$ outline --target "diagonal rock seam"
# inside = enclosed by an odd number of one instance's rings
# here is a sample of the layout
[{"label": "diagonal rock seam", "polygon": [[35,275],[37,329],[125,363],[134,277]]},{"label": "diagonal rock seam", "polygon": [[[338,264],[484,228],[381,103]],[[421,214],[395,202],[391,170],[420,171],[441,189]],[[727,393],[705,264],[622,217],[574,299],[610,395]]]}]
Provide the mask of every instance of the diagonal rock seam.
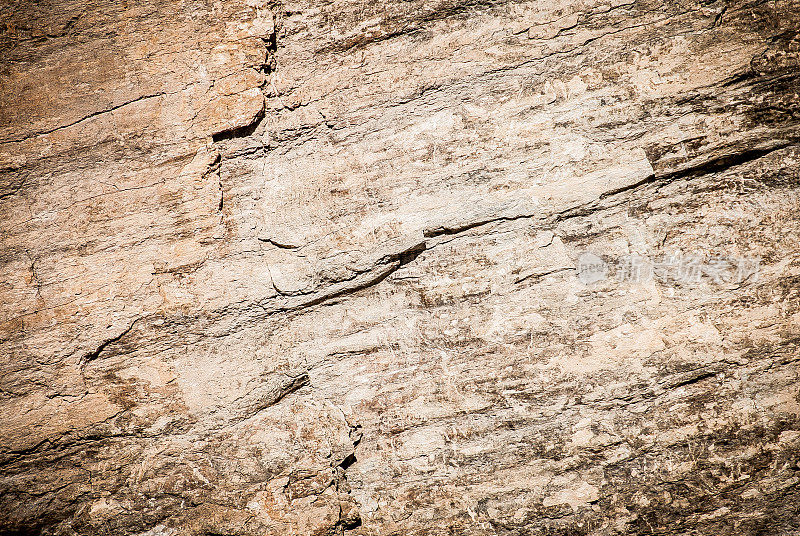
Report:
[{"label": "diagonal rock seam", "polygon": [[[712,158],[682,169],[653,175],[636,183],[600,194],[596,199],[555,212],[548,216],[538,213],[523,213],[503,215],[455,224],[442,224],[422,230],[422,239],[413,240],[396,250],[382,254],[365,268],[353,270],[352,276],[334,282],[323,290],[287,292],[275,289],[278,295],[254,304],[264,312],[248,320],[257,321],[277,314],[298,312],[365,289],[376,285],[404,266],[412,262],[425,251],[433,249],[439,244],[434,239],[446,236],[454,236],[497,223],[509,222],[526,219],[535,219],[548,226],[576,217],[584,217],[594,212],[624,203],[626,199],[620,196],[651,184],[659,188],[671,182],[682,179],[690,180],[695,177],[709,173],[717,173],[731,167],[745,164],[797,143],[781,140],[768,148],[748,151],[728,156]],[[93,360],[102,355],[108,347],[120,342],[131,330],[133,324],[122,333],[104,342],[88,355]],[[289,303],[279,304],[271,306],[267,304],[281,299],[288,299]],[[223,308],[218,314],[230,312]],[[615,202],[609,204],[603,203],[610,200]],[[145,320],[146,315],[136,320]]]},{"label": "diagonal rock seam", "polygon": [[62,125],[52,128],[32,133],[21,138],[13,139],[0,140],[0,145],[23,142],[29,139],[49,134],[72,127],[98,116],[113,112],[127,106],[141,101],[159,97],[166,95],[163,91],[151,94],[144,95],[117,105],[112,106],[98,111],[93,112],[70,123]]},{"label": "diagonal rock seam", "polygon": [[[365,535],[375,528],[380,533],[431,531],[436,527],[430,521],[456,527],[464,523],[475,528],[492,525],[486,530],[524,533],[527,525],[545,528],[554,533],[583,533],[609,519],[627,530],[648,532],[646,525],[653,521],[652,515],[671,515],[668,506],[662,506],[658,494],[669,491],[677,501],[685,495],[649,478],[656,472],[646,465],[655,458],[656,461],[682,460],[680,451],[686,442],[705,441],[715,446],[714,425],[700,429],[684,438],[656,438],[642,427],[641,434],[652,439],[631,441],[626,434],[637,435],[636,425],[651,420],[660,426],[679,423],[689,415],[689,423],[701,411],[715,412],[715,409],[681,410],[681,404],[703,403],[702,397],[745,373],[754,379],[741,390],[758,391],[757,382],[775,381],[776,394],[783,394],[786,386],[775,379],[792,372],[788,366],[797,361],[795,348],[782,336],[781,344],[787,345],[777,349],[764,349],[757,357],[736,357],[736,348],[731,353],[726,345],[723,355],[708,351],[713,359],[696,363],[674,358],[671,354],[647,347],[632,349],[630,354],[650,355],[642,358],[643,366],[659,366],[657,373],[638,374],[636,370],[626,370],[629,358],[633,362],[637,359],[626,355],[626,339],[642,336],[657,339],[663,333],[667,347],[674,343],[668,339],[681,336],[671,329],[674,326],[685,327],[680,321],[651,325],[650,333],[638,333],[642,318],[623,310],[634,298],[615,301],[624,305],[610,314],[603,312],[598,316],[596,295],[588,299],[580,289],[576,293],[584,302],[572,308],[569,303],[562,310],[560,302],[548,301],[550,289],[528,288],[549,274],[559,274],[557,282],[567,282],[573,240],[581,245],[591,236],[606,232],[602,239],[631,236],[623,230],[617,218],[632,218],[631,226],[641,224],[643,233],[664,221],[664,213],[659,211],[659,203],[674,201],[681,210],[681,196],[704,189],[708,184],[710,192],[729,179],[726,171],[734,169],[731,177],[757,175],[761,168],[772,166],[772,162],[784,163],[796,158],[796,151],[775,155],[777,157],[750,167],[747,165],[787,148],[794,148],[799,140],[795,128],[761,130],[761,137],[731,135],[726,139],[727,130],[720,137],[723,140],[717,144],[712,113],[709,120],[695,129],[690,120],[685,130],[668,134],[654,132],[625,138],[625,151],[636,145],[645,145],[651,173],[646,176],[637,173],[632,182],[613,189],[604,183],[605,190],[593,189],[588,201],[586,195],[575,198],[570,193],[568,202],[564,198],[545,207],[515,210],[513,205],[504,205],[500,210],[474,207],[466,218],[448,216],[431,220],[415,232],[395,240],[374,245],[377,252],[356,245],[350,252],[337,250],[323,261],[335,263],[343,257],[349,261],[323,267],[313,266],[312,282],[288,290],[275,285],[269,265],[258,266],[267,258],[281,262],[290,257],[294,262],[303,262],[300,258],[317,245],[290,238],[289,240],[255,237],[248,234],[253,227],[238,227],[250,223],[251,215],[233,214],[238,200],[234,197],[243,191],[241,207],[281,192],[258,192],[257,177],[236,175],[250,165],[252,160],[259,164],[257,158],[269,154],[276,147],[280,149],[273,154],[279,168],[283,159],[298,157],[289,151],[295,148],[313,150],[313,146],[301,147],[309,139],[325,135],[311,108],[299,111],[298,115],[307,112],[309,117],[296,118],[289,115],[286,124],[279,124],[271,144],[251,147],[264,139],[259,136],[271,126],[272,117],[266,114],[266,101],[259,114],[236,122],[239,126],[208,134],[206,150],[219,149],[222,154],[204,173],[218,173],[213,179],[221,192],[215,218],[218,218],[222,235],[212,237],[220,241],[210,243],[221,246],[217,252],[203,251],[199,264],[179,264],[156,273],[179,274],[185,270],[188,280],[201,264],[212,258],[219,261],[223,270],[228,259],[243,261],[248,278],[234,279],[242,288],[253,285],[241,294],[228,293],[226,279],[213,282],[219,295],[214,294],[209,307],[198,304],[193,294],[186,301],[168,301],[170,289],[164,290],[162,303],[166,312],[152,312],[150,300],[124,321],[113,323],[124,329],[111,338],[99,320],[89,327],[78,325],[86,332],[77,352],[70,344],[71,357],[77,357],[85,392],[77,395],[80,383],[72,391],[60,387],[44,408],[59,406],[55,415],[70,418],[68,405],[73,401],[67,397],[86,401],[86,406],[76,406],[80,410],[93,407],[89,395],[108,398],[113,415],[96,417],[90,414],[87,422],[95,423],[85,428],[79,421],[69,423],[70,431],[63,432],[63,427],[44,431],[50,435],[38,443],[41,434],[35,437],[38,444],[18,451],[14,463],[20,466],[3,468],[9,476],[9,496],[16,493],[21,499],[9,499],[7,503],[16,506],[20,501],[35,505],[19,519],[40,520],[40,514],[34,510],[46,501],[51,503],[44,506],[45,514],[41,517],[42,522],[52,524],[61,522],[43,516],[51,516],[53,512],[67,512],[67,528],[80,534],[106,530],[140,534],[147,529],[147,534],[171,534],[174,526],[179,534],[261,534],[270,532],[258,526],[258,515],[266,519],[259,505],[265,505],[271,520],[290,523],[295,511],[312,517],[322,517],[317,515],[319,505],[329,501],[335,508],[324,515],[325,534],[341,534],[359,526],[363,515]],[[435,359],[427,360],[429,356],[414,355],[418,351],[436,355],[440,340],[424,340],[398,356],[392,346],[391,352],[370,354],[368,357],[343,354],[341,358],[325,354],[321,364],[310,365],[293,355],[280,355],[282,352],[293,354],[296,347],[301,355],[311,346],[312,353],[317,351],[315,338],[318,328],[320,340],[330,333],[332,337],[350,337],[351,330],[346,326],[335,325],[338,315],[346,315],[368,302],[371,305],[373,288],[379,297],[384,287],[375,288],[388,278],[390,286],[396,278],[415,278],[426,291],[435,287],[438,293],[438,281],[433,280],[440,272],[454,280],[453,294],[457,298],[461,266],[453,266],[475,246],[476,264],[463,263],[473,269],[477,284],[506,281],[505,275],[495,278],[488,270],[507,267],[509,259],[517,255],[511,262],[532,267],[495,295],[490,290],[486,299],[456,301],[478,319],[480,330],[487,313],[494,316],[492,308],[502,307],[503,329],[516,330],[515,322],[527,320],[519,311],[538,310],[546,328],[556,334],[552,338],[533,329],[529,346],[515,346],[516,340],[503,340],[512,343],[507,352],[516,352],[513,356],[502,355],[502,351],[485,358],[471,354],[483,351],[483,342],[476,343],[482,347],[465,345],[464,351],[460,347],[446,359],[459,359],[450,370],[460,370],[459,377],[451,386],[449,377],[446,379],[454,394],[472,394],[470,386],[477,386],[476,399],[485,397],[489,402],[459,401],[458,415],[481,416],[488,425],[488,445],[482,445],[484,431],[477,429],[484,424],[479,419],[462,421],[460,417],[447,416],[450,392],[438,393],[440,377]],[[623,35],[634,35],[637,31],[625,31],[643,26],[629,13],[622,14],[622,18],[587,22],[607,6],[579,12],[576,25],[567,20],[571,15],[549,17],[541,24],[555,26],[545,30],[560,37],[557,48],[542,57],[556,57],[587,46],[587,51],[578,50],[579,56],[593,53],[589,44],[623,31]],[[602,378],[590,371],[582,376],[557,367],[579,366],[581,349],[594,343],[593,333],[605,338],[596,341],[599,345],[623,342],[615,351],[608,351],[621,365]],[[423,17],[411,17],[409,25],[389,28],[393,35],[368,32],[365,37],[354,31],[355,39],[344,33],[343,50],[358,50],[413,31],[413,39],[423,41],[423,31],[435,34],[436,28],[427,28],[430,9],[421,10]],[[553,480],[555,474],[557,478],[585,478],[584,468],[596,470],[602,466],[603,485],[592,474],[585,480],[597,486],[592,493],[580,488],[559,505],[559,496],[550,494],[558,486],[566,493],[570,486]],[[709,316],[705,301],[690,303],[695,309],[679,310],[680,314],[700,313],[699,323],[692,320],[695,328],[704,328],[707,319],[738,298],[747,299],[747,290],[727,289],[719,299],[725,305],[715,310],[713,307]],[[280,16],[288,14],[301,21],[290,29],[288,40],[306,39],[305,28],[315,29],[314,13],[308,16],[304,4],[290,12],[279,4]],[[727,25],[735,10],[729,10],[726,15],[727,5],[720,10],[718,5],[700,6],[701,11],[690,18],[713,27]],[[551,355],[551,351],[563,362],[551,368],[542,365],[535,378],[516,375],[517,364],[529,362],[526,356],[535,352],[538,359]],[[537,466],[559,465],[546,484],[535,482],[533,486],[544,495],[532,498],[521,497],[521,489],[530,485],[525,477],[528,470],[535,472]],[[326,106],[334,91],[319,96],[319,81],[309,79],[308,102],[318,101],[326,109],[320,114],[328,128],[342,128]],[[690,499],[708,497],[705,491],[718,493],[714,498],[708,498],[708,505],[726,504],[726,493],[731,489],[716,484],[700,482],[701,491],[686,494]],[[370,319],[355,310],[354,325],[358,336],[341,342],[344,349],[356,347],[373,335],[365,326]],[[127,511],[119,515],[131,517],[133,508],[150,517],[127,521],[129,529],[115,527],[102,517],[113,512],[119,500]],[[110,489],[102,482],[105,470],[92,465],[92,457],[120,462],[119,476]],[[429,328],[441,337],[439,322],[445,322],[443,314],[451,314],[453,309],[438,308],[418,314],[415,308],[411,319],[425,321],[426,318],[434,320]],[[682,117],[681,114],[698,113],[709,107],[700,94],[697,101],[666,114],[664,125]],[[546,252],[536,250],[540,231],[557,231],[565,247],[566,257],[561,244]],[[287,486],[283,489],[289,502],[273,510],[268,497],[272,484],[280,486],[288,471]],[[512,511],[507,516],[501,503],[511,495],[503,495],[503,477],[499,475],[509,468],[521,474],[512,475],[513,500],[508,501]],[[694,509],[691,506],[685,516],[695,516],[688,526],[693,527],[696,522],[702,532],[716,525],[704,524],[714,508]],[[75,466],[74,471],[85,471],[92,489],[69,488],[71,481],[78,481],[69,471],[61,468],[62,461]],[[430,90],[446,90],[443,94],[434,95],[433,100],[451,98],[451,84],[431,77],[431,84],[422,86],[420,96]],[[403,412],[414,414],[417,403],[436,405],[439,401],[441,414],[406,418]],[[281,29],[277,23],[270,40],[262,39],[268,49],[262,72],[269,73],[270,53],[277,51],[277,36]],[[45,482],[31,485],[31,492],[36,493],[51,482],[47,480],[52,473],[52,491],[48,490],[40,496],[23,494],[28,473]],[[362,442],[360,424],[352,424],[345,413],[355,409],[357,418],[370,435],[358,453],[360,464],[356,464],[356,447]],[[227,166],[242,166],[231,171],[231,175],[243,179],[241,184],[230,184],[230,199],[223,199],[223,178],[228,176]],[[439,488],[442,481],[437,473],[427,473],[429,467],[438,470],[443,468],[448,476],[455,475],[455,491]],[[403,359],[419,358],[420,370],[410,369],[410,382],[394,370],[404,364]],[[552,252],[564,260],[559,268],[544,270],[538,259]],[[674,478],[669,467],[662,475],[679,486],[690,487],[698,484],[689,476]],[[658,106],[672,107],[676,103],[668,98],[653,104],[656,130],[661,127]],[[290,86],[305,80],[296,73],[302,73],[303,67],[292,70],[288,67],[287,84]],[[441,501],[431,515],[426,509],[426,503],[440,493],[443,499],[450,499],[450,504]],[[725,97],[710,102],[714,107],[736,106],[730,102],[738,96],[725,94]],[[575,72],[572,67],[554,69],[546,74],[569,78]],[[495,443],[503,445],[511,458],[496,459],[492,452]],[[312,450],[321,445],[324,454],[326,448],[328,455],[308,461],[306,450]],[[139,462],[137,455],[146,452],[144,456],[140,456],[142,467],[130,473],[133,479],[123,483],[122,478],[128,478],[127,465]],[[683,154],[671,149],[674,141],[684,139],[691,149]],[[282,113],[307,105],[303,98],[277,109]],[[628,485],[635,479],[632,474],[624,474],[631,467],[644,469],[640,483]],[[467,9],[493,9],[492,2],[467,2]],[[197,279],[202,282],[204,276],[213,277],[216,266],[205,264]],[[453,257],[435,255],[430,258],[425,254],[439,248],[438,252],[452,246]],[[720,333],[727,344],[733,338],[723,331],[724,321],[708,329]],[[240,528],[222,519],[242,515],[248,518]],[[578,123],[566,121],[562,129],[587,134]],[[492,78],[492,73],[517,68],[519,64],[481,72],[478,76]],[[450,17],[447,2],[435,6],[439,11],[432,16]],[[703,333],[695,337],[695,332],[690,333],[692,339],[697,339],[698,357],[703,357]],[[621,3],[615,0],[607,10],[631,8],[636,2]],[[726,450],[727,444],[714,454],[715,458],[737,459]],[[271,245],[268,255],[259,259],[257,251],[263,249],[255,240]],[[570,326],[571,331],[561,330],[562,316],[572,322],[574,316],[576,326]],[[643,320],[662,320],[657,314],[666,310],[669,315],[669,306],[664,306]],[[438,428],[444,429],[446,446],[439,448],[437,441]],[[603,382],[619,372],[624,379],[618,385]],[[169,447],[181,449],[186,442],[198,441],[184,452],[167,452]],[[607,425],[598,416],[616,414],[619,420]],[[519,62],[519,58],[504,58],[499,63],[491,63],[493,67]],[[579,428],[573,440],[577,446],[574,457],[568,451],[570,437]],[[72,459],[80,449],[86,449],[88,461]],[[483,469],[500,469],[491,477],[480,480]],[[348,127],[349,142],[358,137],[360,129]],[[778,504],[790,503],[794,497],[790,488]],[[319,320],[319,327],[312,326],[311,333],[299,333],[307,324]],[[271,95],[281,101],[281,95],[291,94],[296,88],[280,94],[273,85]],[[514,458],[516,449],[531,449],[527,456]],[[480,332],[475,340],[490,343],[485,346],[492,347],[492,341]],[[746,77],[765,80],[753,67]],[[470,519],[452,521],[448,516],[469,514]],[[700,477],[708,476],[707,467],[694,467]],[[519,246],[519,251],[508,255],[499,249]],[[763,440],[768,449],[777,448],[772,438]],[[371,102],[378,109],[394,105],[386,102]],[[668,228],[673,223],[681,225],[682,218],[666,219]],[[630,509],[618,508],[619,514],[608,514],[605,509],[626,506]],[[604,133],[606,140],[620,132],[613,129]],[[643,66],[631,64],[633,74],[639,74]],[[659,414],[659,408],[673,408],[665,417]],[[700,176],[700,186],[684,186]],[[331,405],[342,414],[344,422],[336,414],[329,413]],[[489,85],[502,96],[502,84]],[[472,374],[469,368],[479,364],[481,373]],[[353,108],[344,107],[341,117],[347,117]],[[171,276],[164,276],[170,283],[180,287],[183,282],[170,280]],[[408,289],[399,289],[398,296],[401,300],[409,297],[403,293]],[[244,234],[246,243],[240,247],[236,240]],[[646,139],[658,145],[639,144],[637,140]],[[745,484],[732,483],[738,487],[732,489],[741,493]],[[462,290],[473,282],[464,276]],[[569,355],[548,346],[568,348]],[[533,250],[535,261],[531,264],[526,256]],[[642,506],[647,499],[655,502],[655,507]],[[572,392],[577,381],[579,387],[587,387],[586,395],[582,389]],[[748,469],[747,460],[742,461],[740,473]],[[414,266],[409,275],[401,271],[404,267]],[[161,481],[162,474],[179,484]],[[337,13],[331,27],[335,27],[347,14],[337,20]],[[396,392],[391,392],[404,382],[411,383]],[[590,425],[578,423],[578,418],[586,417]],[[419,459],[428,460],[425,467],[418,468]],[[701,457],[700,462],[712,462],[710,455]],[[653,12],[653,6],[640,6],[641,10]],[[207,523],[195,526],[193,522],[207,518]],[[382,489],[381,485],[397,486],[397,490]],[[391,45],[403,50],[401,39]],[[449,376],[450,372],[445,369],[445,358],[442,358],[441,368]],[[600,321],[589,321],[582,316],[588,313],[589,318],[600,318]],[[782,430],[779,422],[772,422],[779,434]],[[261,464],[260,469],[237,464]],[[623,82],[612,81],[614,87],[625,87]],[[421,368],[433,366],[432,376]],[[739,439],[733,435],[729,438],[735,447]],[[422,393],[412,404],[405,400]],[[358,243],[355,233],[346,241]],[[183,475],[181,464],[192,469]],[[655,52],[644,60],[659,59]],[[663,24],[663,17],[653,22],[654,26]],[[563,311],[577,311],[575,315],[562,315]],[[599,436],[608,431],[608,443]],[[685,529],[686,523],[681,521],[676,530]],[[652,207],[653,217],[649,224],[641,223],[648,220]],[[629,488],[643,495],[630,496]],[[282,142],[299,132],[289,144]],[[258,365],[268,363],[259,375]],[[545,304],[531,307],[531,300]],[[632,332],[626,332],[626,324],[633,325]],[[359,371],[363,365],[369,369],[362,375]],[[754,293],[760,296],[760,287],[754,286]],[[551,422],[557,428],[550,437]],[[742,519],[738,511],[729,517]],[[270,274],[265,286],[260,279]],[[771,367],[775,369],[772,376],[765,373]],[[218,377],[208,378],[207,374],[220,373]],[[424,453],[420,456],[412,450],[418,448]],[[455,337],[450,336],[446,340],[455,344]],[[208,465],[198,459],[209,457]],[[637,103],[638,95],[631,96],[631,101]],[[352,382],[364,380],[363,387]],[[587,436],[597,438],[591,445]],[[289,490],[296,477],[299,483]],[[586,171],[591,161],[579,169]],[[287,461],[272,462],[282,456]],[[642,517],[626,517],[628,512]],[[352,494],[347,477],[354,485]],[[542,56],[542,50],[529,56]],[[263,85],[260,87],[262,94],[268,93]],[[696,146],[687,140],[700,140]],[[563,227],[559,224],[577,218]],[[773,456],[776,465],[783,460]],[[224,404],[218,400],[234,398]],[[684,11],[680,6],[681,13],[696,12],[697,10]],[[541,33],[538,28],[528,36]],[[533,337],[542,338],[534,345]],[[376,511],[371,504],[381,504]],[[237,364],[247,363],[236,371]],[[663,520],[656,518],[660,529]],[[783,125],[793,125],[791,121],[784,121]],[[377,387],[376,395],[368,391]],[[305,433],[318,437],[301,437]],[[144,500],[149,499],[152,504],[146,506]],[[73,358],[64,363],[72,366]],[[528,441],[527,436],[535,437],[535,441]],[[390,410],[386,411],[384,404],[388,402]],[[472,89],[470,84],[465,84],[464,89]],[[646,234],[646,247],[651,247]],[[792,175],[788,171],[779,178]],[[292,194],[295,184],[288,186]],[[226,389],[236,393],[235,399]],[[244,230],[236,237],[235,230]],[[87,377],[94,383],[87,386]],[[729,504],[736,511],[735,501]],[[601,49],[605,42],[595,44]],[[334,48],[339,37],[333,38]],[[43,272],[48,258],[44,257]],[[526,60],[520,66],[537,59]],[[319,46],[311,49],[320,53]],[[300,164],[303,164],[303,156],[299,155]],[[502,367],[509,365],[507,374]],[[295,497],[306,501],[294,502]],[[208,181],[203,182],[204,188],[209,186]],[[291,53],[297,50],[286,46]],[[593,113],[590,106],[587,118]],[[452,277],[447,271],[454,268]],[[328,306],[339,305],[341,310]],[[204,359],[211,359],[210,367]],[[157,378],[148,385],[149,378]],[[600,61],[601,68],[608,62]],[[42,471],[35,463],[46,468]],[[753,502],[760,501],[760,497],[755,497]],[[695,351],[694,347],[687,347],[689,351]],[[585,354],[591,357],[602,354]],[[472,404],[489,404],[487,407]],[[319,350],[327,352],[328,346]],[[326,369],[332,365],[340,368]],[[763,476],[757,477],[764,484]],[[280,123],[285,116],[276,119]],[[357,404],[365,404],[361,410]],[[356,504],[356,496],[362,504]],[[620,117],[625,118],[622,108]],[[16,190],[4,195],[13,195]],[[269,436],[269,441],[260,439]],[[757,506],[748,511],[757,511]],[[728,514],[719,514],[726,519]],[[701,33],[703,30],[689,29]],[[277,322],[266,322],[267,318]],[[641,411],[652,411],[653,415]],[[778,302],[780,308],[785,302]],[[16,514],[8,514],[10,519]]]},{"label": "diagonal rock seam", "polygon": [[251,418],[263,410],[276,404],[284,398],[305,386],[309,385],[309,376],[307,371],[301,371],[294,373],[285,373],[275,374],[260,386],[255,388],[222,408],[217,408],[211,415],[218,415],[223,418],[226,426],[232,425]]}]

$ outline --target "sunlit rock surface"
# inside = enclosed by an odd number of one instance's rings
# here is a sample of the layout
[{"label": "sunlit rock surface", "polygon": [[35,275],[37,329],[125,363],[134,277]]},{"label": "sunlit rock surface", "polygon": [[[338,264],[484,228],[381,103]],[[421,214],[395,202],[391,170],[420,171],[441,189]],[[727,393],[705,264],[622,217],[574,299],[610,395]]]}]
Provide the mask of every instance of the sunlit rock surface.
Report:
[{"label": "sunlit rock surface", "polygon": [[8,0],[0,9],[0,533],[62,535],[467,535],[800,534],[800,65],[800,2],[715,0],[663,2],[614,0],[333,2]]}]

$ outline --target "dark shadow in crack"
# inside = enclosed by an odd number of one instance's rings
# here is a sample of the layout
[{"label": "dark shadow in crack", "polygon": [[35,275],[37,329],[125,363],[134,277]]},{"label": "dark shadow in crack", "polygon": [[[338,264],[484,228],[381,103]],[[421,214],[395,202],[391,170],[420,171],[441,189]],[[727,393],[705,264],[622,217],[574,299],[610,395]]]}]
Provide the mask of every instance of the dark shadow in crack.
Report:
[{"label": "dark shadow in crack", "polygon": [[248,125],[220,132],[212,135],[212,141],[215,143],[236,138],[248,137],[254,133],[258,127],[264,115],[260,115],[255,121]]}]

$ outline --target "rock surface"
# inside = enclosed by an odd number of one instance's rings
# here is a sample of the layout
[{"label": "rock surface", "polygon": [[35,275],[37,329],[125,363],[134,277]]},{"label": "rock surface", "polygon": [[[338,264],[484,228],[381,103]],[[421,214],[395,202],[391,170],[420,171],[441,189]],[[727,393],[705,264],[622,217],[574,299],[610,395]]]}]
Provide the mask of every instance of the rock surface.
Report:
[{"label": "rock surface", "polygon": [[[800,535],[800,2],[600,0],[387,2],[144,1],[8,0],[0,8],[0,533],[64,535],[467,534],[620,535],[627,534]],[[629,277],[631,255],[652,260],[701,258],[703,270],[663,277]],[[608,263],[606,277],[587,283],[579,263],[586,251]],[[759,261],[758,271],[733,263],[723,275],[708,269],[722,258]]]}]

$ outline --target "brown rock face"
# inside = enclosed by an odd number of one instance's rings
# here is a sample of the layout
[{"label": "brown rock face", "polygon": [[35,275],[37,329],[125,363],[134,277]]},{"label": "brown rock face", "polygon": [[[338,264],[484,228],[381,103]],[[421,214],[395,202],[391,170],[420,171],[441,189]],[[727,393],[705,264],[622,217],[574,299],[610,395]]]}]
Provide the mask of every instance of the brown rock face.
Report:
[{"label": "brown rock face", "polygon": [[5,0],[0,15],[0,534],[181,536],[186,535],[583,535],[683,534],[800,535],[800,2],[611,0],[330,2]]}]

